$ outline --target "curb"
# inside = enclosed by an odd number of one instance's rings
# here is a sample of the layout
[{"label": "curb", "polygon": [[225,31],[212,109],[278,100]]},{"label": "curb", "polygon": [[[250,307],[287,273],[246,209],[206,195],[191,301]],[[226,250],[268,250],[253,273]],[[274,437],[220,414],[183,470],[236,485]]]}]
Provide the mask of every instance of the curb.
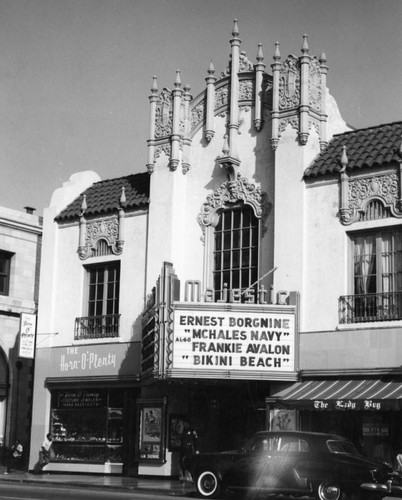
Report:
[{"label": "curb", "polygon": [[48,487],[73,488],[79,489],[85,488],[97,490],[105,490],[105,488],[112,491],[128,492],[133,491],[140,491],[140,492],[148,495],[152,495],[164,493],[168,496],[185,497],[195,497],[195,491],[192,486],[191,489],[185,484],[181,483],[178,485],[157,488],[155,487],[143,485],[127,485],[86,483],[85,481],[68,482],[58,481],[41,477],[41,479],[38,479],[26,477],[18,477],[12,473],[3,479],[0,475],[0,484],[8,483],[34,485]]}]

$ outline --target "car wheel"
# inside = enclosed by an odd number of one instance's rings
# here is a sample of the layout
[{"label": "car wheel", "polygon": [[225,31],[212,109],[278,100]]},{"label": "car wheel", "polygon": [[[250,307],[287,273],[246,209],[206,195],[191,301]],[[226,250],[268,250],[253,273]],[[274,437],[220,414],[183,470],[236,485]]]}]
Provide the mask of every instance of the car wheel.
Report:
[{"label": "car wheel", "polygon": [[335,482],[327,481],[323,481],[325,482],[320,483],[317,489],[317,496],[316,494],[318,500],[343,500],[343,495],[340,486]]},{"label": "car wheel", "polygon": [[221,484],[216,474],[212,471],[205,471],[198,475],[196,482],[196,487],[198,492],[202,497],[207,498],[217,498],[221,493],[222,489]]}]

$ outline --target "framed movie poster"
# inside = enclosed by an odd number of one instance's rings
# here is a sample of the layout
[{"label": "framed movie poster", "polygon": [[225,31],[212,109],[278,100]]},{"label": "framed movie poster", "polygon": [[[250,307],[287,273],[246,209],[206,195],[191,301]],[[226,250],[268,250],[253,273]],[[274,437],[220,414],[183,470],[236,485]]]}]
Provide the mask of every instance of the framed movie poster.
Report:
[{"label": "framed movie poster", "polygon": [[183,432],[184,424],[187,420],[184,415],[177,415],[171,414],[169,421],[169,444],[168,446],[170,451],[176,451],[180,449],[180,445],[181,437]]},{"label": "framed movie poster", "polygon": [[139,420],[139,460],[142,462],[165,462],[165,439],[166,417],[166,399],[151,399],[149,400],[138,400]]},{"label": "framed movie poster", "polygon": [[272,409],[269,416],[270,418],[270,431],[285,430],[296,430],[296,410],[276,409]]}]

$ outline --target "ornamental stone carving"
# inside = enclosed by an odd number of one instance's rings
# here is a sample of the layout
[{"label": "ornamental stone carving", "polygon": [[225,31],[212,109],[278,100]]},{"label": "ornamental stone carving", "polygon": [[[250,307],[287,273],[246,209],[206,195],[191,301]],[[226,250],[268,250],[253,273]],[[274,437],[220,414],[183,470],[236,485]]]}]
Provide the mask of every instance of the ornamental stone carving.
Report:
[{"label": "ornamental stone carving", "polygon": [[252,100],[254,92],[253,87],[253,82],[250,80],[243,80],[239,82],[239,100]]},{"label": "ornamental stone carving", "polygon": [[299,129],[299,120],[298,116],[291,116],[281,119],[279,122],[278,133],[278,137],[280,137],[282,132],[285,130],[289,123],[291,127],[297,130]]},{"label": "ornamental stone carving", "polygon": [[300,104],[300,67],[299,60],[291,54],[283,63],[280,73],[279,84],[279,110],[295,108]]},{"label": "ornamental stone carving", "polygon": [[239,57],[239,73],[242,72],[250,72],[254,71],[254,67],[253,63],[249,60],[246,54],[246,51],[241,51]]},{"label": "ornamental stone carving", "polygon": [[215,95],[215,106],[214,108],[215,110],[227,105],[228,105],[228,101],[229,91],[227,85],[216,90]]},{"label": "ornamental stone carving", "polygon": [[165,88],[160,92],[159,99],[156,106],[155,117],[155,138],[159,138],[169,136],[172,132],[173,111],[172,98],[172,92],[168,89]]},{"label": "ornamental stone carving", "polygon": [[316,131],[318,136],[319,134],[320,136],[320,126],[319,121],[313,118],[309,119],[309,130],[313,129],[313,127]]},{"label": "ornamental stone carving", "polygon": [[118,238],[120,234],[119,225],[119,220],[118,216],[113,216],[111,217],[99,220],[86,221],[85,226],[85,244],[79,246],[78,251],[79,258],[83,260],[94,255],[101,240],[104,240],[114,255],[120,255],[123,250],[124,241]]},{"label": "ornamental stone carving", "polygon": [[316,57],[312,57],[310,61],[309,70],[309,104],[314,110],[321,111],[321,69],[319,61]]},{"label": "ornamental stone carving", "polygon": [[[241,51],[239,55],[239,73],[244,72],[250,72],[254,71],[254,67],[253,63],[249,60],[246,54],[246,51]],[[226,68],[222,73],[221,71],[221,78],[225,78],[231,74],[231,53],[230,55],[229,63]]]},{"label": "ornamental stone carving", "polygon": [[272,105],[272,95],[273,85],[272,81],[267,81],[263,93],[263,100],[264,104],[271,105]]},{"label": "ornamental stone carving", "polygon": [[185,101],[182,101],[180,107],[179,127],[179,134],[184,136],[186,117],[186,105]]},{"label": "ornamental stone carving", "polygon": [[171,152],[171,144],[169,143],[164,143],[166,144],[162,144],[155,147],[154,161],[159,158],[162,153],[166,153],[165,154],[169,159]]},{"label": "ornamental stone carving", "polygon": [[267,200],[266,194],[261,192],[261,188],[249,183],[247,179],[241,177],[239,172],[236,179],[232,181],[229,180],[222,183],[213,193],[208,195],[197,218],[203,232],[203,239],[204,241],[206,227],[210,226],[214,226],[218,223],[219,217],[219,213],[222,209],[226,208],[232,204],[242,202],[251,206],[256,217],[265,220],[273,206]]},{"label": "ornamental stone carving", "polygon": [[192,107],[191,116],[191,125],[192,129],[196,128],[200,123],[203,123],[205,115],[205,102],[204,100],[200,102],[193,108]]},{"label": "ornamental stone carving", "polygon": [[382,202],[384,206],[389,208],[392,215],[396,217],[402,217],[401,202],[399,198],[399,186],[400,182],[399,177],[396,173],[389,173],[387,174],[354,179],[349,179],[348,184],[348,199],[343,205],[340,210],[341,221],[344,225],[348,225],[359,220],[360,214],[366,212],[367,208],[371,201],[378,200]]}]

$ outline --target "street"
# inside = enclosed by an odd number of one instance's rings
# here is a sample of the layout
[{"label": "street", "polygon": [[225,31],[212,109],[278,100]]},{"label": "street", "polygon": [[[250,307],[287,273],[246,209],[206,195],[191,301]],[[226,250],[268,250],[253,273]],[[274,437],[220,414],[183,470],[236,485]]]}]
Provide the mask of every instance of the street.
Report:
[{"label": "street", "polygon": [[[0,484],[0,498],[3,500],[18,500],[22,499],[37,500],[69,500],[73,499],[82,500],[90,500],[94,499],[101,500],[123,500],[134,499],[161,500],[172,496],[168,491],[165,493],[157,493],[153,491],[138,491],[134,490],[120,491],[106,487],[103,490],[86,487],[51,486],[45,486],[29,484],[13,483],[4,482]],[[186,495],[184,492],[182,498],[191,498],[191,494]]]}]

